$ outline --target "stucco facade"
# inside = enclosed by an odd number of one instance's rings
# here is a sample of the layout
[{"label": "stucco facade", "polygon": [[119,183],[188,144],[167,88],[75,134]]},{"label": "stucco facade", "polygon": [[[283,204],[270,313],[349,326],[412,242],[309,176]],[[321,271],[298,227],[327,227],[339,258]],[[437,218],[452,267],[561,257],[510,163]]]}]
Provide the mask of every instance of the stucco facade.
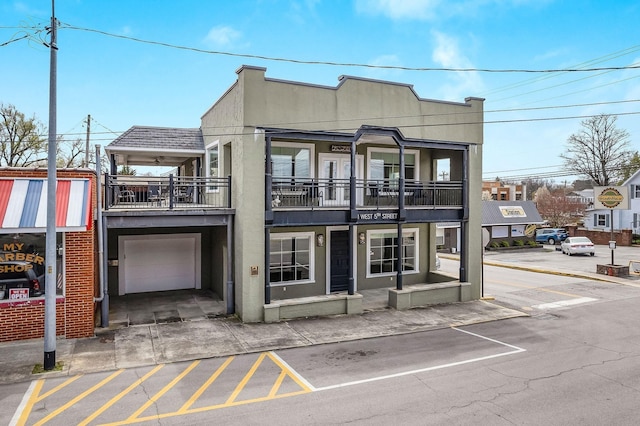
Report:
[{"label": "stucco facade", "polygon": [[[202,116],[201,125],[205,147],[218,142],[220,155],[219,176],[232,175],[232,205],[235,210],[234,237],[235,308],[240,317],[247,322],[264,321],[265,292],[270,263],[266,260],[267,236],[279,233],[309,232],[316,237],[310,240],[314,244],[318,235],[329,237],[333,227],[350,231],[350,238],[380,228],[394,229],[399,221],[406,228],[414,229],[422,259],[420,273],[410,274],[409,284],[424,284],[438,281],[430,271],[435,253],[435,223],[451,219],[444,216],[409,222],[403,219],[403,206],[398,206],[396,218],[385,225],[360,222],[353,202],[346,221],[314,223],[312,219],[297,227],[277,226],[270,223],[271,215],[281,215],[277,208],[269,209],[272,201],[265,185],[265,153],[278,144],[308,144],[312,153],[310,180],[322,174],[321,155],[331,153],[331,140],[338,140],[346,145],[350,134],[356,148],[355,159],[362,164],[362,175],[371,178],[370,163],[373,149],[396,150],[400,144],[415,152],[419,176],[413,176],[413,180],[436,181],[436,163],[439,158],[450,161],[449,180],[463,183],[464,202],[460,208],[462,280],[468,284],[464,299],[478,299],[481,294],[481,184],[483,129],[483,99],[469,98],[463,103],[436,101],[418,97],[411,85],[343,76],[335,88],[266,78],[264,68],[244,66],[237,71],[238,79],[220,99]],[[326,247],[315,245],[316,286],[300,287],[281,285],[273,288],[273,298],[289,298],[291,293],[303,297],[331,293],[325,272],[331,259]],[[352,240],[354,278],[360,289],[369,286],[394,286],[395,276],[367,277],[371,269],[365,271],[367,253]],[[325,204],[330,189],[324,182]],[[275,128],[278,136],[271,136]]]}]

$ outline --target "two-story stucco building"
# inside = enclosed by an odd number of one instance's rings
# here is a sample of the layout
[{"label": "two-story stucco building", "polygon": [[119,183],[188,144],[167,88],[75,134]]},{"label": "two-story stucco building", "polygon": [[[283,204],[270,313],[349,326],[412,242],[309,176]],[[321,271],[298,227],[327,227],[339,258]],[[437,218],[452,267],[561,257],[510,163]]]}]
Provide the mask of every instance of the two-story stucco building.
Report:
[{"label": "two-story stucco building", "polygon": [[[420,97],[409,84],[342,76],[335,87],[267,78],[265,68],[243,66],[237,71],[238,79],[202,116],[200,129],[133,127],[106,147],[111,160],[111,172],[103,177],[106,190],[104,223],[109,293],[113,295],[188,288],[213,290],[226,304],[228,313],[235,313],[248,323],[303,316],[362,312],[362,289],[389,288],[389,305],[399,309],[428,304],[465,301],[481,298],[481,175],[483,132],[483,99],[469,98],[460,103],[431,100]],[[436,223],[460,223],[460,273],[456,280],[435,271]],[[175,166],[175,174],[155,177],[117,175],[118,166]],[[438,162],[448,163],[447,181],[438,180]]]}]

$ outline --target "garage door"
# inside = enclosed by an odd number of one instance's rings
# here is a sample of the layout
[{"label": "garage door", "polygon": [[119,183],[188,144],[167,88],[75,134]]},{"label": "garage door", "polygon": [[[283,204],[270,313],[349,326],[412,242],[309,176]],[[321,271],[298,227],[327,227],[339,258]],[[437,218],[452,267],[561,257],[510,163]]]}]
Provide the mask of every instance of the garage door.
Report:
[{"label": "garage door", "polygon": [[200,234],[180,234],[176,235],[121,236],[119,240],[119,295],[135,293],[200,288],[200,276],[199,272],[200,264]]}]

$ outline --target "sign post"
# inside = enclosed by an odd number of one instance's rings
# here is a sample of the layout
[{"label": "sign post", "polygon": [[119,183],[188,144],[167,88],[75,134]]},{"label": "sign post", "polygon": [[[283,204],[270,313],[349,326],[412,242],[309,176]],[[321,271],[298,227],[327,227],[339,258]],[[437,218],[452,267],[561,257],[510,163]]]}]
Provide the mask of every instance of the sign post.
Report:
[{"label": "sign post", "polygon": [[594,187],[594,209],[609,209],[610,213],[610,227],[611,231],[609,245],[611,252],[611,266],[615,265],[614,258],[614,253],[616,246],[614,231],[614,219],[613,210],[629,210],[629,188],[625,186],[605,186],[601,187]]}]

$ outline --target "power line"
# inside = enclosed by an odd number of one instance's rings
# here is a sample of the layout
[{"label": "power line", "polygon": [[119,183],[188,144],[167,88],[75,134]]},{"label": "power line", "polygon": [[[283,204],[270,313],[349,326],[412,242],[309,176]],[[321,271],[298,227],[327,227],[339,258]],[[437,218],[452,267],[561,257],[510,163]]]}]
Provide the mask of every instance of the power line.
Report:
[{"label": "power line", "polygon": [[[413,125],[399,125],[398,128],[428,127],[433,127],[475,124],[496,124],[516,122],[527,122],[591,118],[600,114],[594,114],[590,115],[562,116],[553,117],[494,120],[485,120],[481,122],[431,123],[433,124],[424,123]],[[548,110],[579,107],[633,103],[640,102],[640,98],[631,100],[625,100],[578,104],[560,105],[554,106],[525,108],[503,109],[484,111],[484,114]],[[469,112],[453,113],[411,115],[376,117],[363,117],[341,120],[337,120],[343,123],[348,122],[369,122],[381,119],[396,119],[417,118],[440,117],[449,117],[462,114],[469,114]],[[264,123],[260,127],[279,127],[287,125],[294,126],[317,124],[318,125],[329,122],[335,122],[336,120],[315,120],[313,121],[281,122],[282,123]],[[110,133],[117,136],[123,133],[124,131],[117,132],[110,129],[98,122],[92,117],[92,121],[104,128],[108,132],[92,132],[92,135],[106,134]],[[205,136],[220,136],[239,135],[242,133],[206,133]],[[608,115],[631,115],[640,114],[640,112],[624,112],[620,113],[612,113]],[[340,128],[338,129],[322,129],[322,131],[349,131],[353,128]],[[201,127],[201,129],[213,130],[225,128],[230,126],[222,126],[218,127]],[[75,134],[66,132],[68,136],[80,135],[84,133]],[[161,126],[143,126],[146,127],[163,127]]]},{"label": "power line", "polygon": [[203,49],[144,39],[112,33],[95,29],[79,27],[69,24],[60,22],[60,29],[66,29],[75,30],[95,33],[111,37],[123,39],[136,42],[201,53],[272,61],[293,63],[309,65],[321,65],[351,67],[357,67],[381,69],[388,69],[410,71],[431,71],[464,72],[507,73],[546,73],[569,72],[591,72],[611,70],[617,70],[640,69],[640,65],[588,68],[545,69],[541,70],[523,69],[498,69],[476,68],[458,68],[416,67],[412,67],[389,65],[381,65],[350,63],[344,63],[329,61],[315,61],[276,57],[272,57],[261,55],[244,54]]}]

